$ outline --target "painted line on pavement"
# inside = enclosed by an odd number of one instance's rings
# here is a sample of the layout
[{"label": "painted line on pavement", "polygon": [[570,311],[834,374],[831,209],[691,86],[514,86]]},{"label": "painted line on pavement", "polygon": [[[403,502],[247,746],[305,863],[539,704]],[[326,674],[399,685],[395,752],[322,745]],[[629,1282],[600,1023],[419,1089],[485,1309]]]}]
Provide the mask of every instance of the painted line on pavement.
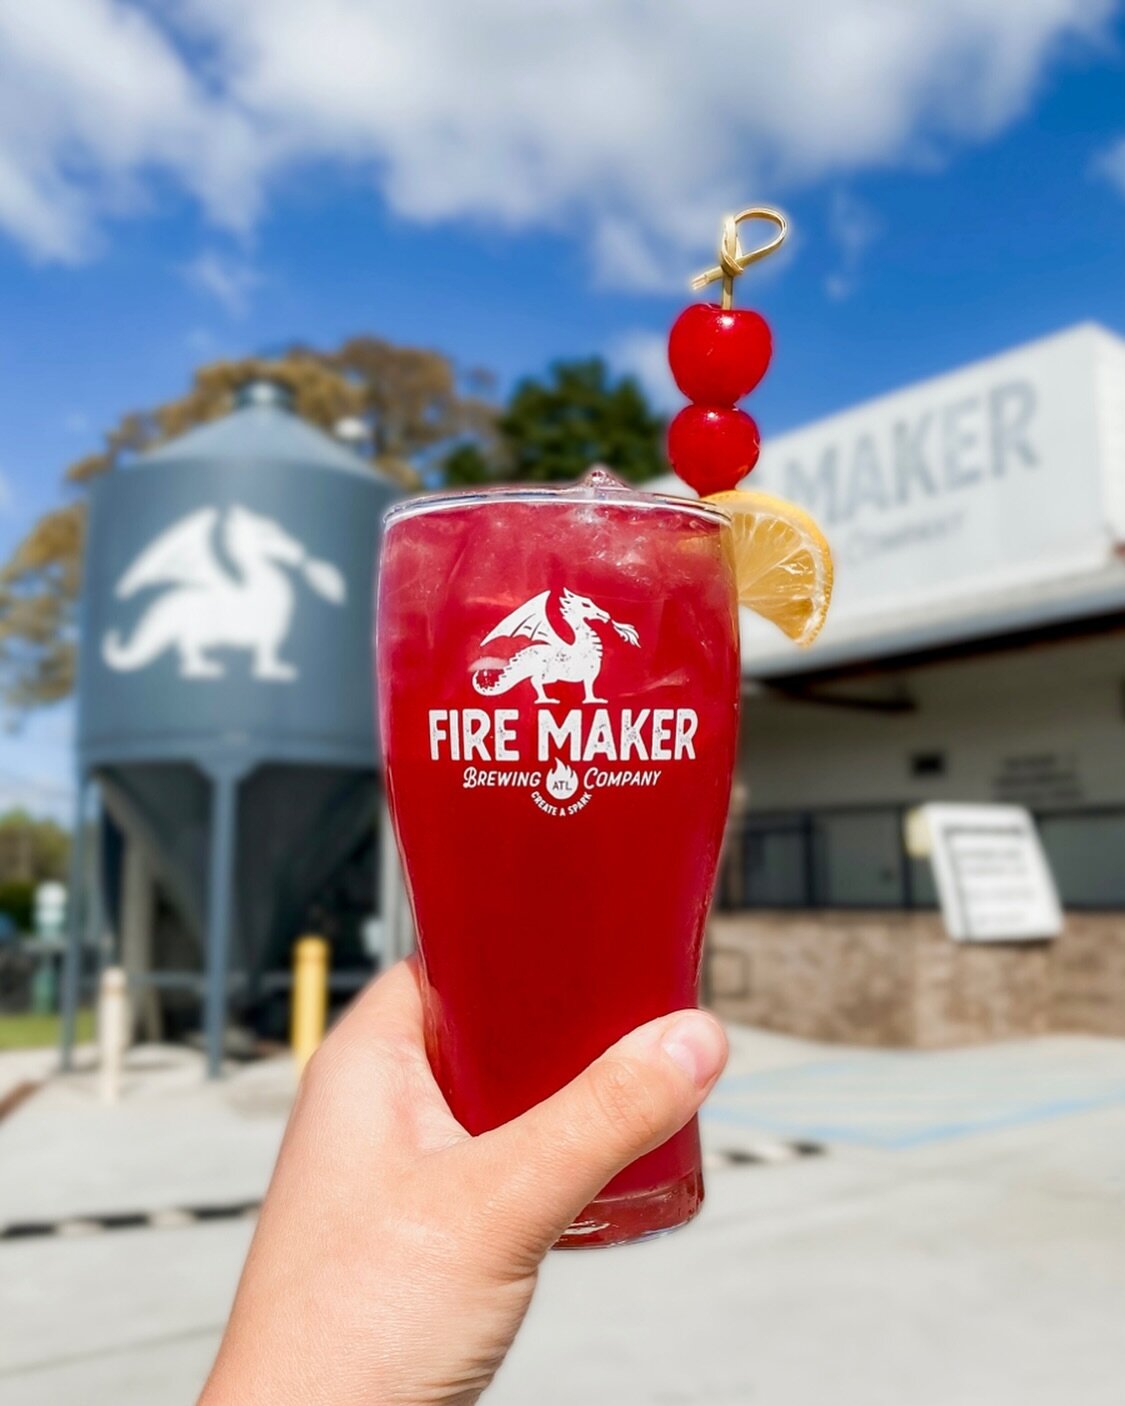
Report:
[{"label": "painted line on pavement", "polygon": [[[147,1229],[168,1229],[256,1215],[261,1207],[260,1199],[232,1203],[184,1207],[172,1207],[143,1212],[118,1212],[78,1215],[55,1220],[42,1220],[15,1222],[0,1226],[0,1243],[42,1238],[79,1238],[108,1232]],[[827,1150],[811,1140],[760,1140],[745,1147],[720,1150],[707,1155],[704,1164],[709,1171],[731,1166],[776,1165],[822,1154]]]},{"label": "painted line on pavement", "polygon": [[14,1222],[0,1226],[0,1241],[15,1241],[47,1237],[74,1238],[114,1231],[145,1229],[168,1229],[256,1215],[262,1203],[256,1199],[232,1203],[186,1207],[163,1208],[152,1212],[115,1212],[68,1217],[52,1221],[45,1220]]}]

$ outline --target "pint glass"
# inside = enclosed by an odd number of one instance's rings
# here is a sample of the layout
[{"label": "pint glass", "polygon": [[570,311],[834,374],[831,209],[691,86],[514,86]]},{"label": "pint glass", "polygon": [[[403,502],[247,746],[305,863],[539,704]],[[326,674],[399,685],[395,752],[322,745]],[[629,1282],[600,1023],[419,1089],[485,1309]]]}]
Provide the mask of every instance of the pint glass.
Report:
[{"label": "pint glass", "polygon": [[[635,492],[596,472],[571,489],[521,488],[440,495],[401,503],[388,514],[378,598],[377,661],[382,736],[390,806],[415,919],[431,1065],[456,1117],[474,1135],[508,1121],[557,1090],[630,1029],[664,1013],[696,1004],[701,945],[727,811],[736,740],[739,670],[736,597],[727,519],[705,504]],[[558,1242],[565,1248],[620,1243],[672,1229],[691,1220],[703,1199],[698,1127],[693,1123],[617,1175]]]}]

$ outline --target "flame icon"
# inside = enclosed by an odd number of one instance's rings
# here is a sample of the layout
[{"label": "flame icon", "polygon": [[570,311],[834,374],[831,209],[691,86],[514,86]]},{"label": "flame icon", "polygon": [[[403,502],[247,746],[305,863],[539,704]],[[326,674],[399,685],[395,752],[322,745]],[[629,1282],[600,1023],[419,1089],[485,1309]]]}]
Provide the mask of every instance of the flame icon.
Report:
[{"label": "flame icon", "polygon": [[578,778],[575,771],[562,763],[559,758],[545,779],[545,785],[548,792],[552,797],[558,800],[565,800],[574,795],[578,788]]}]

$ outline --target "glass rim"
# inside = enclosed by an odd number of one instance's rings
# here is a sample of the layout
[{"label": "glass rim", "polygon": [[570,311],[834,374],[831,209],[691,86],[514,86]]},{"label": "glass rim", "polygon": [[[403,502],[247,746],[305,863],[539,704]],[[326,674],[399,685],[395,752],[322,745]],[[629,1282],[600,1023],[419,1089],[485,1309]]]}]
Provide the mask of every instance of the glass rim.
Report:
[{"label": "glass rim", "polygon": [[730,517],[718,507],[695,499],[668,494],[650,493],[632,486],[623,487],[589,486],[580,482],[568,487],[522,484],[440,491],[417,495],[397,502],[385,511],[383,521],[387,528],[410,517],[463,507],[476,507],[494,503],[512,503],[529,502],[575,506],[600,504],[679,512],[702,518],[721,526],[730,526]]}]

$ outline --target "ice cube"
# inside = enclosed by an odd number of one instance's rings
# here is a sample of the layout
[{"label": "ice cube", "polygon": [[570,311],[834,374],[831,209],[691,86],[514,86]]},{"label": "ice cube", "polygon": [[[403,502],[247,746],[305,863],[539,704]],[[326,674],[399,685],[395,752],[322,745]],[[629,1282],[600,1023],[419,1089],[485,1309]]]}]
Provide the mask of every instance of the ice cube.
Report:
[{"label": "ice cube", "polygon": [[600,464],[595,464],[590,466],[586,472],[578,481],[575,487],[579,490],[593,490],[597,491],[614,490],[628,491],[628,485],[612,473],[608,468]]}]

